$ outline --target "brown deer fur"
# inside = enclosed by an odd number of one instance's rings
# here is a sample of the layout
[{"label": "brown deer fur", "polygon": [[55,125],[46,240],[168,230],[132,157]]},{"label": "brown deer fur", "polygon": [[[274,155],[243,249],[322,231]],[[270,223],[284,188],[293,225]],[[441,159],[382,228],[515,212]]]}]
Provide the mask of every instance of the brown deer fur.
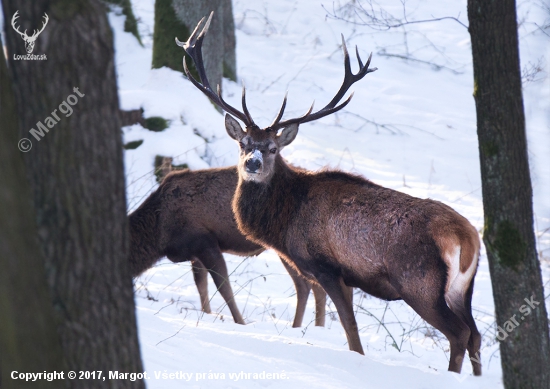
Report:
[{"label": "brown deer fur", "polygon": [[[168,174],[157,190],[150,195],[129,217],[131,244],[129,260],[134,278],[154,265],[158,260],[165,256],[174,262],[191,261],[194,279],[200,295],[202,310],[211,313],[207,285],[207,273],[209,272],[231,312],[236,323],[245,324],[234,301],[233,293],[229,282],[227,269],[222,253],[225,252],[243,256],[257,255],[265,249],[246,239],[238,230],[231,209],[231,200],[236,188],[238,178],[236,166],[224,168],[191,171],[185,170]],[[293,327],[301,326],[311,284],[283,261],[296,286],[298,302]],[[313,288],[316,302],[316,325],[324,326],[326,293],[315,284]]]},{"label": "brown deer fur", "polygon": [[[239,142],[241,149],[239,164],[239,180],[233,202],[233,208],[239,228],[247,238],[263,246],[271,248],[300,273],[321,285],[334,302],[347,335],[350,349],[363,354],[348,287],[357,287],[374,296],[387,300],[403,299],[425,320],[443,333],[450,340],[451,350],[450,371],[460,372],[465,350],[478,361],[481,338],[471,313],[471,300],[480,244],[477,231],[466,219],[447,206],[437,201],[417,198],[375,184],[362,177],[338,171],[310,172],[296,169],[286,163],[279,154],[280,149],[292,141],[298,130],[298,123],[283,129],[282,134],[251,127],[244,132],[236,120],[226,114],[226,127],[230,136]],[[472,359],[474,374],[481,375],[481,366]],[[255,158],[260,161],[260,166],[251,166],[249,162]]]}]

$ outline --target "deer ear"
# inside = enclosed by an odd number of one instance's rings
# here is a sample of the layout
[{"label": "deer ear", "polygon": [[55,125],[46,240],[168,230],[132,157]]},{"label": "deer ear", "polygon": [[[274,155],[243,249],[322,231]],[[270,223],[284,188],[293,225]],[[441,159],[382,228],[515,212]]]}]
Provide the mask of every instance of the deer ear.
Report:
[{"label": "deer ear", "polygon": [[230,137],[236,141],[240,141],[246,134],[243,130],[239,123],[231,115],[227,114],[225,116],[225,124],[226,130]]},{"label": "deer ear", "polygon": [[277,137],[279,145],[280,148],[284,147],[291,143],[295,138],[296,137],[298,132],[299,124],[292,124],[282,129],[281,134]]}]

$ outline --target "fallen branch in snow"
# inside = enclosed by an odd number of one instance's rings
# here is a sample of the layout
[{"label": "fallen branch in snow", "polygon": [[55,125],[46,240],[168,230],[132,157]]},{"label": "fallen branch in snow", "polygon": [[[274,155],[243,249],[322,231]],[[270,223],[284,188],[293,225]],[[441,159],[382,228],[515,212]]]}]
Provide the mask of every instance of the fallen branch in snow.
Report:
[{"label": "fallen branch in snow", "polygon": [[[157,346],[161,343],[167,340],[176,336],[182,329],[186,327],[185,323],[177,332],[170,336],[158,342],[155,346]],[[182,319],[185,320],[188,314],[186,310],[186,314],[184,318]]]}]

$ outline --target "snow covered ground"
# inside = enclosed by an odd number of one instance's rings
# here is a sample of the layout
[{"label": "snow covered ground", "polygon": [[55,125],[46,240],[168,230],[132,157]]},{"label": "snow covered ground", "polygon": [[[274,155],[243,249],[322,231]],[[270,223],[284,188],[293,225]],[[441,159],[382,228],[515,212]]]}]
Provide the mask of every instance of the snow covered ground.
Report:
[{"label": "snow covered ground", "polygon": [[[288,89],[287,117],[303,113],[315,99],[317,108],[326,104],[337,90],[343,76],[343,56],[339,46],[342,32],[350,49],[357,45],[364,61],[373,52],[372,66],[380,69],[353,86],[354,98],[343,112],[301,127],[296,140],[282,152],[285,158],[296,165],[315,170],[328,166],[363,175],[379,184],[420,197],[430,197],[450,205],[481,230],[483,218],[469,34],[464,26],[452,20],[410,25],[405,36],[402,29],[377,31],[326,16],[347,2],[278,0],[264,1],[233,0],[237,39],[238,77],[246,83],[249,108],[259,126],[270,123]],[[253,259],[225,255],[238,305],[248,325],[236,325],[210,279],[211,305],[216,314],[202,314],[189,263],[177,264],[164,260],[136,281],[136,298],[140,339],[149,388],[304,388],[460,388],[502,388],[498,344],[495,338],[494,307],[486,255],[482,252],[473,299],[474,315],[483,337],[482,353],[483,377],[472,377],[470,363],[465,361],[462,375],[448,373],[449,342],[402,302],[387,303],[355,291],[356,310],[365,357],[350,351],[333,305],[329,302],[326,328],[314,328],[313,297],[309,303],[303,328],[291,329],[295,303],[293,285],[276,255],[268,251]],[[236,164],[238,147],[225,133],[222,115],[179,73],[166,68],[151,70],[154,0],[132,0],[144,44],[142,48],[133,36],[123,31],[124,16],[110,15],[116,42],[116,58],[121,106],[125,109],[144,108],[146,117],[161,116],[172,121],[166,131],[155,134],[136,125],[124,129],[125,142],[142,139],[142,146],[125,154],[129,211],[135,209],[156,186],[152,165],[155,154],[166,155],[195,169]],[[549,122],[550,80],[544,71],[527,78],[524,89],[538,241],[547,292],[550,275],[550,139]],[[549,17],[535,2],[519,3],[522,67],[548,69],[549,38],[535,27]],[[409,21],[453,15],[467,25],[465,1],[407,1]],[[224,95],[231,104],[240,107],[240,83],[224,81]],[[399,16],[401,9],[400,1],[388,1],[383,4],[387,11]],[[411,55],[419,61],[405,61],[392,55]],[[352,53],[352,67],[357,67]]]}]

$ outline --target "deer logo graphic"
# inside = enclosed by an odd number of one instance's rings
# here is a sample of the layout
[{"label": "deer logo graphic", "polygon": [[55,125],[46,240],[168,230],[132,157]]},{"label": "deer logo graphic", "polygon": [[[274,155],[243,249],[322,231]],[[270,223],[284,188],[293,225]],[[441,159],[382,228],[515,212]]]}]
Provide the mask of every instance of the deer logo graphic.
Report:
[{"label": "deer logo graphic", "polygon": [[11,23],[14,30],[19,33],[25,42],[25,47],[28,54],[32,54],[33,50],[34,50],[35,42],[39,34],[43,31],[49,20],[48,14],[44,13],[44,20],[42,28],[39,30],[34,30],[33,36],[28,36],[26,33],[27,30],[21,33],[16,25],[16,19],[19,17],[18,12],[20,11],[15,11],[17,12],[13,15]]}]

